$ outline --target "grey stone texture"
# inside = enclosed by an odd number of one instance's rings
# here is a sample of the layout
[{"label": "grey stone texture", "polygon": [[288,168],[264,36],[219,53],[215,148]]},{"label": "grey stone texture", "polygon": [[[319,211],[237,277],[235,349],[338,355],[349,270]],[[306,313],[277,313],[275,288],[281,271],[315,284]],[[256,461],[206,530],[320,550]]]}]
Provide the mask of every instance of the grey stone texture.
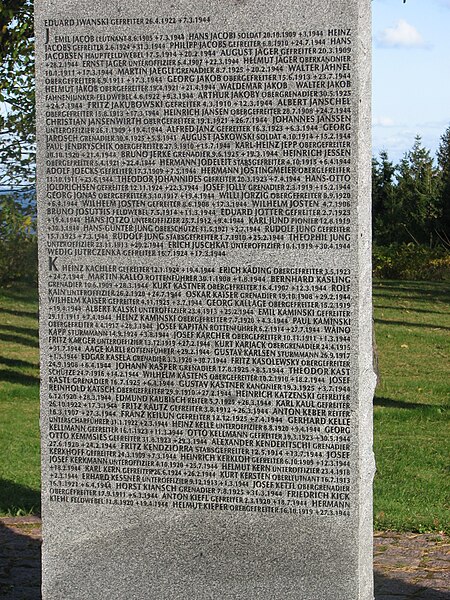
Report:
[{"label": "grey stone texture", "polygon": [[[374,540],[374,556],[375,600],[410,600],[414,599],[427,600],[443,600],[447,598],[450,587],[450,557],[448,536],[441,534],[420,534],[385,532],[376,532]],[[29,517],[0,518],[0,595],[5,600],[40,600],[41,566],[40,548],[41,540],[41,520],[30,515]],[[421,561],[416,561],[419,554]],[[399,581],[402,587],[399,591]]]},{"label": "grey stone texture", "polygon": [[38,167],[42,376],[43,600],[226,599],[369,600],[372,596],[372,484],[373,472],[371,409],[375,379],[372,368],[370,236],[370,4],[369,0],[283,1],[106,2],[37,0],[36,4]]}]

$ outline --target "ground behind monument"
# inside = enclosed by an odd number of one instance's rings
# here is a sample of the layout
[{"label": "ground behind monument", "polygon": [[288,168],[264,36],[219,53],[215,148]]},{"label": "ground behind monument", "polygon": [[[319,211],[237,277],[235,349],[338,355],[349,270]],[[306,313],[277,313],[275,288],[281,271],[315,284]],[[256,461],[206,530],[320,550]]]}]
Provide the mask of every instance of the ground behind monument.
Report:
[{"label": "ground behind monument", "polygon": [[[374,311],[380,378],[374,403],[375,450],[377,462],[374,496],[375,527],[380,530],[412,531],[416,532],[445,531],[449,534],[448,481],[447,460],[450,453],[448,409],[449,386],[450,322],[450,286],[444,282],[412,282],[379,280],[374,283]],[[39,425],[39,372],[37,304],[37,293],[33,286],[13,285],[0,291],[0,339],[2,350],[0,360],[0,500],[0,515],[15,516],[39,513],[40,500]]]},{"label": "ground behind monument", "polygon": [[450,288],[448,283],[422,282],[376,281],[373,290],[375,327],[379,361],[379,381],[374,401],[374,444],[377,466],[374,491],[375,528],[381,529],[410,530],[421,532],[444,529],[448,532],[450,526],[448,457],[450,453],[449,419],[450,379]]},{"label": "ground behind monument", "polygon": [[[447,600],[450,589],[450,537],[442,534],[419,534],[388,532],[376,532],[374,542],[374,562],[375,600]],[[40,565],[41,524],[38,517],[22,517],[0,518],[0,597],[4,600],[40,600]]]}]

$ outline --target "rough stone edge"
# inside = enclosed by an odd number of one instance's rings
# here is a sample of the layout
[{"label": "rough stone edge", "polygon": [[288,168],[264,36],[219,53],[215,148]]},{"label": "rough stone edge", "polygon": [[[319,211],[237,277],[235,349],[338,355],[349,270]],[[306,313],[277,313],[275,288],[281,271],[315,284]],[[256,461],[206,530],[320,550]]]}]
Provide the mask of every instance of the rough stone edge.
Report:
[{"label": "rough stone edge", "polygon": [[[42,549],[46,546],[46,524],[47,498],[48,494],[46,485],[49,480],[48,471],[45,459],[47,440],[43,432],[47,430],[48,413],[44,410],[48,396],[48,343],[48,308],[46,291],[48,278],[47,253],[44,245],[47,234],[47,223],[43,214],[46,191],[46,137],[44,104],[44,81],[45,75],[44,44],[38,26],[45,11],[45,4],[48,0],[34,0],[35,61],[36,83],[36,183],[38,236],[38,272],[40,371],[41,378],[40,387],[40,427],[41,457],[40,461],[41,473],[41,530]],[[41,596],[45,599],[44,580],[45,562],[43,556],[43,552],[41,562]]]},{"label": "rough stone edge", "polygon": [[371,0],[358,0],[358,50],[357,54],[358,94],[357,100],[359,104],[358,117],[358,233],[360,237],[358,246],[359,278],[359,408],[360,477],[359,536],[359,554],[358,558],[359,586],[359,600],[374,599],[373,564],[373,479],[375,472],[375,461],[373,451],[373,399],[376,383],[376,376],[373,369],[372,328],[372,275],[371,244],[371,110]]}]

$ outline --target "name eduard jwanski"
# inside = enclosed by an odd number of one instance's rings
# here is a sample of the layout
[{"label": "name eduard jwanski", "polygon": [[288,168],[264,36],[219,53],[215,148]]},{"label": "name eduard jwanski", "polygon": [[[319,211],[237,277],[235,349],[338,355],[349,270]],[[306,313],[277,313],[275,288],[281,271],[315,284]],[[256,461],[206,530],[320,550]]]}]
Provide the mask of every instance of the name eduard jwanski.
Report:
[{"label": "name eduard jwanski", "polygon": [[64,19],[50,19],[44,20],[44,27],[83,27],[119,25],[119,26],[138,25],[142,25],[146,24],[147,19],[143,18],[76,18],[68,18]]}]

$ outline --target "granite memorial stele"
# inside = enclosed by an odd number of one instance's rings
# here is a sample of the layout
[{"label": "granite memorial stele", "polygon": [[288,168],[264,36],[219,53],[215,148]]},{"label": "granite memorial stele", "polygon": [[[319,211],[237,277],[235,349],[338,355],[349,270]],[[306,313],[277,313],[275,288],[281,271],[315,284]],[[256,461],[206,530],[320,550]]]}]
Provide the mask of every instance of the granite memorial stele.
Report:
[{"label": "granite memorial stele", "polygon": [[370,0],[210,0],[137,1],[36,0],[38,183],[42,383],[43,555],[43,600],[234,600],[368,600],[372,598],[372,485],[373,471],[371,408],[374,385],[371,338],[370,223]]}]

